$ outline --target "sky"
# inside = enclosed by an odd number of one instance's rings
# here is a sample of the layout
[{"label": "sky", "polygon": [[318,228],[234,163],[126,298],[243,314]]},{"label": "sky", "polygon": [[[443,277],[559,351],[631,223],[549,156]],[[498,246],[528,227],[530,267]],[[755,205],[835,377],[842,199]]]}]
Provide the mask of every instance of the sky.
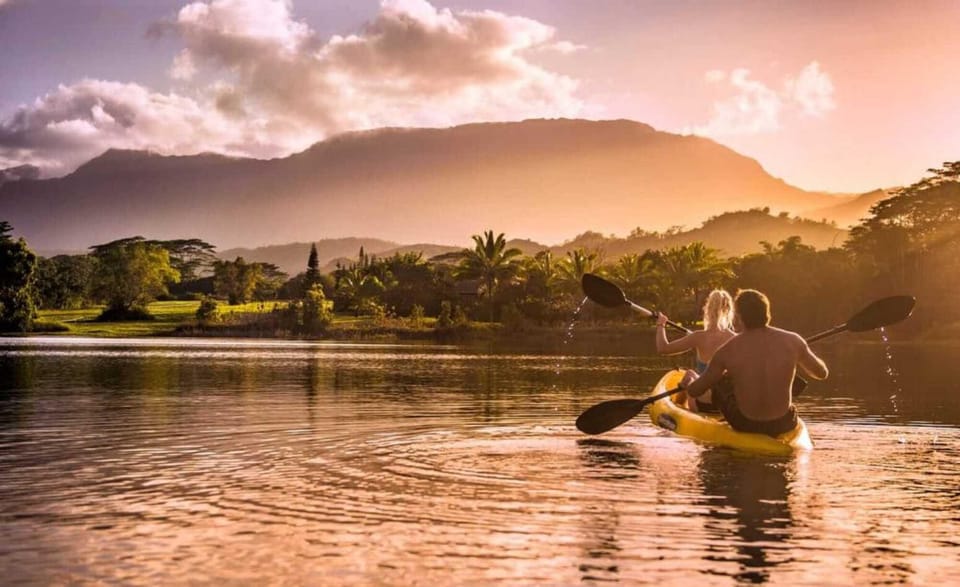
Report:
[{"label": "sky", "polygon": [[633,119],[667,132],[704,135],[758,160],[768,172],[804,189],[851,193],[914,183],[931,167],[960,158],[960,80],[958,72],[960,1],[838,1],[448,0],[0,0],[0,169],[28,163],[39,166],[45,176],[63,175],[108,148],[146,149],[166,154],[209,152],[264,158],[286,156],[337,133],[389,126],[445,127],[464,123],[539,118]]}]

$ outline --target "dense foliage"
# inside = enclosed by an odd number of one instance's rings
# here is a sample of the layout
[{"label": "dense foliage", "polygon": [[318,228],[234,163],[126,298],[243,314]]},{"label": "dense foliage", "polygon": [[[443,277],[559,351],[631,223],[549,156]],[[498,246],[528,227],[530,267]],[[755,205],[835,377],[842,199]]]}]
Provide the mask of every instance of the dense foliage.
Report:
[{"label": "dense foliage", "polygon": [[0,221],[0,331],[26,331],[30,329],[36,314],[36,297],[35,280],[37,265],[37,257],[28,247],[23,238],[15,240],[11,237],[12,226],[4,221]]},{"label": "dense foliage", "polygon": [[[212,246],[200,240],[150,241],[135,237],[92,247],[92,254],[36,260],[23,241],[12,241],[9,224],[0,225],[4,278],[0,299],[4,329],[28,329],[38,299],[44,308],[73,308],[100,301],[117,311],[128,311],[166,293],[169,285],[185,277],[176,295],[200,297],[207,293],[233,304],[279,298],[291,301],[274,319],[290,332],[317,333],[331,323],[333,312],[380,317],[401,316],[422,325],[427,317],[436,317],[437,328],[457,328],[469,319],[515,325],[529,324],[552,325],[567,322],[584,300],[579,281],[585,272],[600,273],[619,285],[631,300],[664,311],[676,320],[691,323],[699,318],[699,306],[711,288],[757,288],[771,296],[775,324],[809,333],[838,323],[868,302],[885,295],[908,293],[918,297],[918,309],[908,331],[960,335],[960,310],[953,301],[960,282],[960,162],[953,162],[876,203],[843,246],[819,251],[796,235],[773,242],[761,242],[762,251],[728,258],[702,242],[677,242],[681,231],[632,234],[627,240],[647,239],[660,245],[640,253],[610,254],[610,240],[597,233],[583,233],[563,256],[545,249],[527,257],[492,230],[473,236],[474,247],[425,259],[422,253],[398,253],[381,258],[364,253],[362,246],[355,261],[340,262],[331,274],[321,274],[316,245],[311,246],[304,271],[289,279],[272,264],[216,260]],[[752,230],[769,211],[757,210],[724,215],[725,224],[742,222]],[[209,323],[218,320],[216,301],[207,298],[198,319]],[[595,318],[632,320],[632,314],[595,311]]]}]

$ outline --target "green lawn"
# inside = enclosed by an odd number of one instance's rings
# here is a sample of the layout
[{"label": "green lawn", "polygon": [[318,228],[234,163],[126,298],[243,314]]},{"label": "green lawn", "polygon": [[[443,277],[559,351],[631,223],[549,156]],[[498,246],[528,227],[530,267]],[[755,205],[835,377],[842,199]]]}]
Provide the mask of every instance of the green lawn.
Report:
[{"label": "green lawn", "polygon": [[[46,323],[53,322],[65,325],[69,331],[58,333],[71,336],[117,337],[160,336],[172,333],[179,325],[193,321],[200,301],[164,301],[151,303],[147,309],[155,318],[154,320],[122,322],[98,322],[94,320],[101,312],[103,307],[94,307],[77,310],[44,310],[39,313],[39,320]],[[219,307],[221,314],[269,312],[276,306],[286,303],[270,301],[262,304],[258,302],[236,305],[221,304]]]}]

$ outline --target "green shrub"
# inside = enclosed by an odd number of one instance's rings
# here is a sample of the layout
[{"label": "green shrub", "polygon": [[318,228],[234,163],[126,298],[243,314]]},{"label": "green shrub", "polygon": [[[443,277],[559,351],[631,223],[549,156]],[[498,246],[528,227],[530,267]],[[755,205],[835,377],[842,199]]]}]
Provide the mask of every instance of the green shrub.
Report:
[{"label": "green shrub", "polygon": [[440,310],[436,323],[437,328],[445,329],[453,326],[452,309],[451,301],[441,301]]},{"label": "green shrub", "polygon": [[414,304],[409,315],[409,322],[412,327],[417,328],[421,328],[424,326],[425,316],[425,312],[424,307],[418,304]]},{"label": "green shrub", "polygon": [[196,317],[198,321],[205,323],[219,322],[222,318],[218,302],[214,298],[205,296],[201,300],[200,305],[196,312]]},{"label": "green shrub", "polygon": [[308,333],[316,333],[321,332],[329,326],[333,319],[332,311],[320,284],[314,284],[305,294],[301,308],[302,314],[302,328]]}]

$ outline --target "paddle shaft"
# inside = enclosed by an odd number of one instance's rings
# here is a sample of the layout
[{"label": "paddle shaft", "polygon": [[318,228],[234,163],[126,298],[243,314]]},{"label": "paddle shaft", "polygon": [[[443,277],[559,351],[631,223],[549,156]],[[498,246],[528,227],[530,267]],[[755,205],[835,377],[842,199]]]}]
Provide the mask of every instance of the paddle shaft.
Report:
[{"label": "paddle shaft", "polygon": [[[634,310],[642,313],[650,317],[655,317],[657,313],[643,307],[625,298],[626,303]],[[667,319],[666,324],[677,330],[686,334],[689,334],[693,331]]]}]

